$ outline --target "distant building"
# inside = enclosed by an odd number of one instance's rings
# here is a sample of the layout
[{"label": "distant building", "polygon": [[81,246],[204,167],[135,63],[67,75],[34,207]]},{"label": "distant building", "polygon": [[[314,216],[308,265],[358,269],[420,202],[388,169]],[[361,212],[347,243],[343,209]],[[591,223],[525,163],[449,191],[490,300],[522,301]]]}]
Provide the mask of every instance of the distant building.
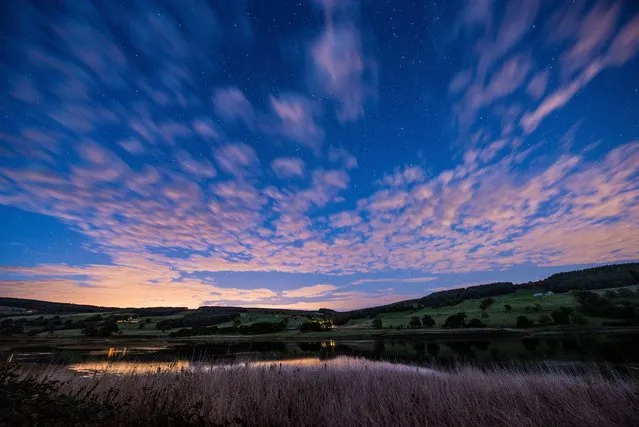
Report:
[{"label": "distant building", "polygon": [[533,294],[533,297],[538,298],[545,296],[550,296],[554,295],[554,292],[550,291],[548,291],[544,293],[540,292],[538,292]]},{"label": "distant building", "polygon": [[119,320],[117,320],[116,323],[121,324],[136,324],[140,321],[138,319],[133,317],[128,317],[130,318]]}]

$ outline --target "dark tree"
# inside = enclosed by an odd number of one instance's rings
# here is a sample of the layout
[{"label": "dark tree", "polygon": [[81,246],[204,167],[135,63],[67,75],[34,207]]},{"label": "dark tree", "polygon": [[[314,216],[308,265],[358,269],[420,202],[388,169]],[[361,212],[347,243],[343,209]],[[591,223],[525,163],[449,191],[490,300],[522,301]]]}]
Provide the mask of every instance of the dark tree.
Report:
[{"label": "dark tree", "polygon": [[424,327],[431,327],[435,326],[436,323],[432,316],[426,314],[422,316],[421,321]]},{"label": "dark tree", "polygon": [[580,325],[585,325],[588,323],[588,319],[583,315],[579,313],[575,312],[571,315],[571,320],[573,324]]},{"label": "dark tree", "polygon": [[375,318],[372,323],[373,327],[376,329],[382,329],[383,327],[382,321],[381,318]]},{"label": "dark tree", "polygon": [[444,323],[443,327],[446,328],[461,328],[465,326],[465,320],[467,316],[465,313],[461,312],[454,315],[448,317]]},{"label": "dark tree", "polygon": [[481,310],[485,310],[491,305],[494,303],[494,299],[492,297],[488,297],[481,300],[480,304],[480,308]]},{"label": "dark tree", "polygon": [[546,315],[542,316],[541,316],[538,321],[540,325],[549,325],[553,323],[553,322],[552,318]]},{"label": "dark tree", "polygon": [[505,304],[504,306],[505,312],[509,313],[510,312],[512,311],[512,306],[509,304]]},{"label": "dark tree", "polygon": [[478,319],[476,318],[474,318],[470,320],[467,325],[468,327],[479,328],[486,327],[486,325]]},{"label": "dark tree", "polygon": [[519,328],[530,328],[534,326],[534,323],[525,316],[518,316],[516,320],[516,327]]},{"label": "dark tree", "polygon": [[412,328],[418,328],[422,326],[421,320],[420,320],[419,316],[413,316],[410,321],[408,325]]},{"label": "dark tree", "polygon": [[570,323],[570,314],[562,310],[555,310],[550,313],[554,323],[560,325],[565,325]]}]

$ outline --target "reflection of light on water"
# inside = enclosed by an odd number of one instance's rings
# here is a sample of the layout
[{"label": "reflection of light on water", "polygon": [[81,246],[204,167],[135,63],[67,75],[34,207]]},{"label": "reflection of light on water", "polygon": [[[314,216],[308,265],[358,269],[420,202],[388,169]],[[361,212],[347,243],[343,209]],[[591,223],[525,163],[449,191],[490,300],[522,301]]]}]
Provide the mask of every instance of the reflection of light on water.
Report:
[{"label": "reflection of light on water", "polygon": [[241,365],[243,366],[264,367],[278,366],[299,367],[305,367],[320,366],[321,362],[319,358],[307,357],[309,358],[305,358],[282,360],[272,360],[258,361],[247,362]]},{"label": "reflection of light on water", "polygon": [[321,348],[323,349],[327,349],[327,348],[331,349],[335,347],[335,341],[331,339],[332,340],[323,340],[321,343]]},{"label": "reflection of light on water", "polygon": [[162,372],[178,372],[190,369],[190,361],[178,360],[171,362],[146,362],[124,361],[115,361],[117,362],[107,361],[82,362],[69,365],[68,368],[75,372],[83,374],[103,373],[122,374],[144,374]]},{"label": "reflection of light on water", "polygon": [[164,372],[209,372],[220,369],[255,368],[280,369],[303,369],[360,370],[379,370],[401,372],[412,372],[431,375],[439,373],[428,368],[382,362],[344,356],[324,360],[312,357],[280,360],[249,361],[230,364],[220,364],[180,360],[169,362],[103,361],[78,363],[67,366],[70,370],[82,374],[99,374],[106,373],[123,375],[132,374],[146,374]]},{"label": "reflection of light on water", "polygon": [[110,348],[109,348],[107,353],[107,357],[110,358],[118,356],[125,356],[127,351],[127,347],[121,348],[116,348],[112,347]]}]

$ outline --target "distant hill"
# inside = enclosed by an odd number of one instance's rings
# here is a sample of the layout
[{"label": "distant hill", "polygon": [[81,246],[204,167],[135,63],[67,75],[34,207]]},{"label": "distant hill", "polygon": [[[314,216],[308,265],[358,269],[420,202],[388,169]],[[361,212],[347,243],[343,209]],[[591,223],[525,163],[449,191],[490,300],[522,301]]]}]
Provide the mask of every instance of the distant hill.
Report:
[{"label": "distant hill", "polygon": [[[338,323],[348,321],[349,319],[373,316],[379,313],[402,311],[416,308],[450,306],[469,299],[478,299],[508,294],[525,288],[533,291],[551,291],[559,293],[575,290],[589,290],[627,286],[639,284],[639,263],[628,263],[597,267],[554,274],[543,280],[521,284],[502,282],[453,289],[435,292],[420,298],[402,301],[386,305],[343,312],[337,312],[329,309],[311,310],[268,309],[219,306],[201,306],[197,311],[220,315],[244,312],[267,312],[275,314],[302,315],[319,313],[336,318]],[[165,316],[188,310],[186,307],[119,308],[51,302],[36,300],[0,297],[0,306],[30,310],[38,314],[62,314],[116,311],[133,313],[143,316]]]},{"label": "distant hill", "polygon": [[0,306],[33,311],[36,314],[62,314],[85,313],[95,313],[109,311],[123,311],[132,312],[142,316],[162,316],[172,314],[176,312],[188,310],[186,307],[163,307],[141,308],[126,308],[110,307],[64,303],[52,302],[37,300],[4,297],[0,297]]},{"label": "distant hill", "polygon": [[438,307],[455,305],[465,300],[483,298],[509,294],[518,290],[527,289],[533,291],[549,291],[560,293],[576,290],[591,290],[627,286],[639,284],[639,263],[625,263],[591,268],[554,274],[543,280],[521,284],[516,284],[509,282],[501,282],[453,289],[435,292],[421,298],[402,301],[386,305],[355,310],[336,314],[337,323],[344,323],[351,319],[373,316],[379,313],[394,312],[426,307]]},{"label": "distant hill", "polygon": [[120,308],[106,307],[87,305],[82,305],[67,303],[50,302],[46,301],[26,299],[0,297],[0,306],[16,308],[20,308],[26,310],[33,310],[34,312],[46,314],[73,313],[87,313],[120,310]]}]

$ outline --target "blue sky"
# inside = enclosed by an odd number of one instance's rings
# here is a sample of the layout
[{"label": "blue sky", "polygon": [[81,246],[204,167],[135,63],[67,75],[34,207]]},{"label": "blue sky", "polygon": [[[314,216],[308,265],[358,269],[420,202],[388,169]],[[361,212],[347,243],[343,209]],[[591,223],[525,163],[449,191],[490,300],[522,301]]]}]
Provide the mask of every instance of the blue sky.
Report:
[{"label": "blue sky", "polygon": [[350,309],[421,296],[438,289],[505,280],[523,282],[573,268],[639,259],[639,3],[632,1],[498,1],[386,2],[335,0],[282,1],[4,2],[0,7],[0,98],[0,295],[115,306],[227,304],[270,307]]}]

